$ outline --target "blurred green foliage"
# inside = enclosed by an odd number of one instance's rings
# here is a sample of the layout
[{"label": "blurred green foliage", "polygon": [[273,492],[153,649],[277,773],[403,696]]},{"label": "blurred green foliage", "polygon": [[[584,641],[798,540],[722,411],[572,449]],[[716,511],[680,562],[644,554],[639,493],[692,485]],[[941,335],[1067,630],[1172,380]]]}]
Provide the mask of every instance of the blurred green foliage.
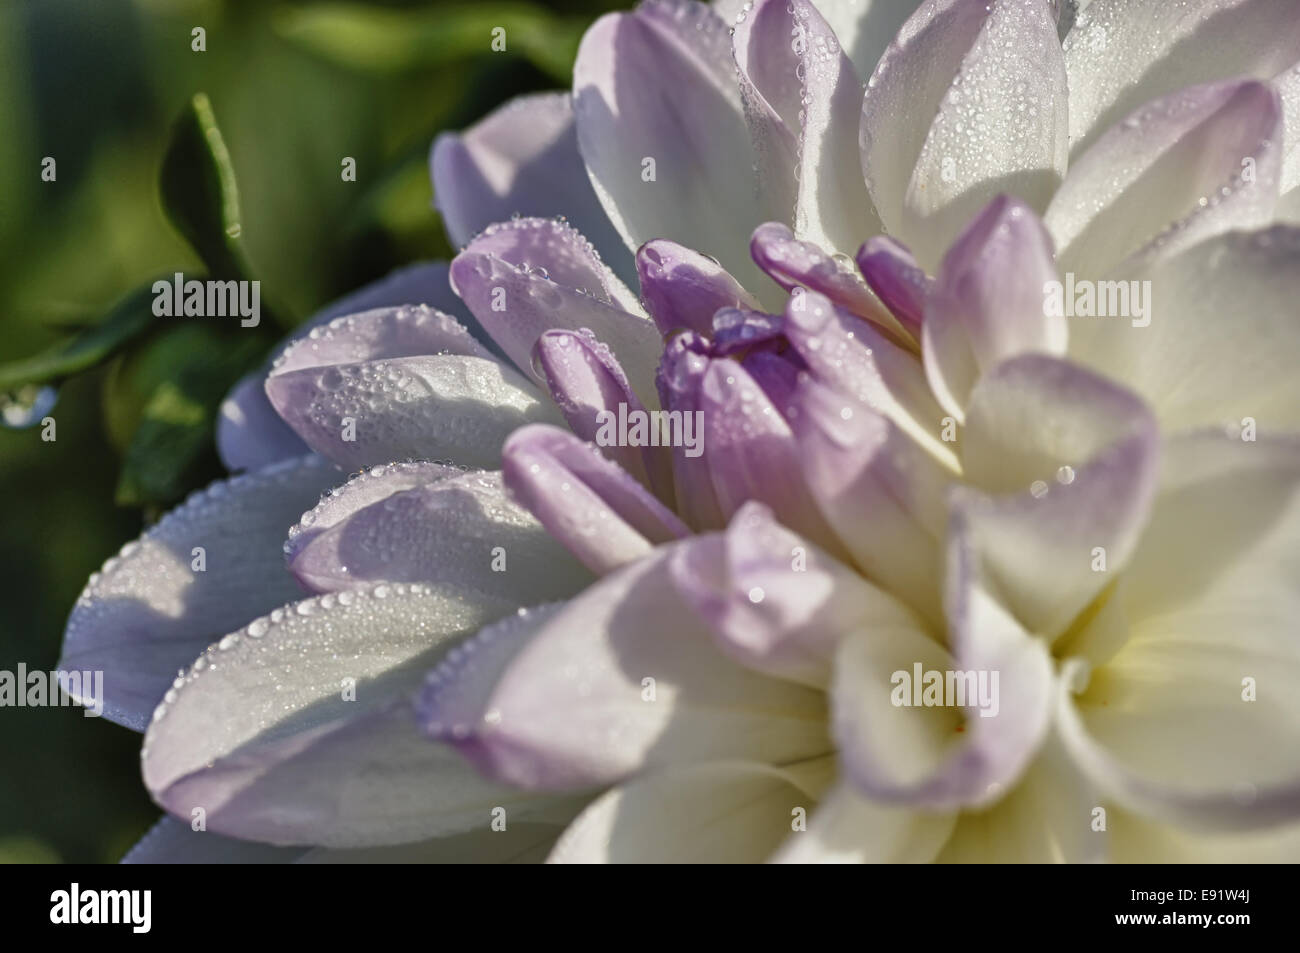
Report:
[{"label": "blurred green foliage", "polygon": [[[68,611],[90,573],[176,499],[222,474],[212,446],[212,416],[229,383],[261,360],[281,332],[336,296],[411,260],[449,256],[427,177],[427,151],[436,132],[465,127],[510,97],[531,90],[565,87],[582,29],[615,1],[323,3],[266,0],[9,0],[0,5],[0,283],[0,395],[33,381],[59,386],[56,441],[42,442],[39,428],[0,429],[0,669],[53,667]],[[138,778],[138,736],[74,708],[0,710],[0,862],[113,861],[157,818]],[[257,277],[274,318],[251,330],[227,321],[153,317],[149,284],[176,271]],[[491,30],[506,28],[507,51],[491,50]],[[343,158],[356,160],[357,182],[341,180]],[[54,182],[40,178],[46,156],[57,163]],[[206,30],[204,52],[193,51],[191,30]]]}]

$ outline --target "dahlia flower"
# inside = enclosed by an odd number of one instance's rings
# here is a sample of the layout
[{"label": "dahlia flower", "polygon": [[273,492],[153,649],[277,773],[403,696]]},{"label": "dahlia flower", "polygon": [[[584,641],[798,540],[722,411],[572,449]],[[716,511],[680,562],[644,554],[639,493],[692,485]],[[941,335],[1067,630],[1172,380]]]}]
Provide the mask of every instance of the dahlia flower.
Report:
[{"label": "dahlia flower", "polygon": [[[92,577],[69,622],[62,667],[105,670],[105,715],[144,732],[143,780],[170,815],[133,851],[132,859],[973,860],[1294,859],[1300,846],[1300,654],[1286,628],[1295,611],[1300,452],[1293,303],[1300,288],[1300,141],[1300,26],[1283,0],[1140,0],[698,4],[654,0],[595,22],[578,50],[573,93],[528,97],[433,145],[430,171],[457,259],[408,269],[318,315],[225,404],[218,446],[236,476],[194,495]],[[930,698],[945,673],[984,675],[998,697]]]}]

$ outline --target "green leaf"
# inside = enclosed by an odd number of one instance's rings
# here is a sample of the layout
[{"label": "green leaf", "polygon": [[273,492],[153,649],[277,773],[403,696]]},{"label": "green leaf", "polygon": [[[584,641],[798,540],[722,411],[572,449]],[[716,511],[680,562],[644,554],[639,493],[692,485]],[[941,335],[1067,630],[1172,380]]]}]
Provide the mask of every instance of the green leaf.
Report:
[{"label": "green leaf", "polygon": [[225,279],[246,279],[248,271],[242,240],[243,230],[236,179],[230,157],[207,96],[198,92],[176,121],[160,172],[160,196],[164,210],[175,228],[184,236],[207,266],[213,277]]},{"label": "green leaf", "polygon": [[55,382],[95,366],[107,359],[148,328],[154,317],[152,312],[153,282],[149,282],[124,297],[100,323],[71,336],[48,350],[34,356],[0,365],[0,392],[14,391],[25,385]]},{"label": "green leaf", "polygon": [[[566,87],[570,82],[579,41],[590,21],[584,17],[561,16],[535,4],[515,2],[490,2],[410,10],[385,9],[346,3],[327,3],[283,10],[276,18],[277,31],[284,37],[336,63],[352,69],[393,73],[441,66],[458,59],[483,55],[521,55]],[[505,51],[493,51],[494,28],[504,29]]]},{"label": "green leaf", "polygon": [[266,347],[261,335],[230,334],[210,325],[187,324],[164,333],[115,371],[107,404],[112,429],[119,434],[134,425],[125,453],[116,493],[118,504],[135,506],[172,502],[196,482],[205,463],[211,464],[215,415],[223,398],[235,381],[258,363]]}]

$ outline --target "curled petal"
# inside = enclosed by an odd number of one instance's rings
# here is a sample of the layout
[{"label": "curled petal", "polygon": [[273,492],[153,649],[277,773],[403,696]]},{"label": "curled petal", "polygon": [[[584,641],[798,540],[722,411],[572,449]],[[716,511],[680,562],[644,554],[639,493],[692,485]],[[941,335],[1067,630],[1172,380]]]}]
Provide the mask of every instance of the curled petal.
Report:
[{"label": "curled petal", "polygon": [[1001,195],[979,214],[944,257],[926,307],[922,336],[926,375],[941,405],[960,422],[970,393],[982,373],[1007,358],[1026,352],[1064,354],[1067,344],[1066,317],[1046,307],[1045,291],[1057,277],[1050,237],[1033,211],[1017,200]]},{"label": "curled petal", "polygon": [[834,552],[841,551],[836,539],[824,520],[803,478],[796,439],[787,419],[744,367],[727,360],[714,360],[701,379],[699,405],[703,426],[702,449],[722,513],[729,519],[745,502],[755,500],[774,508],[781,522]]},{"label": "curled petal", "polygon": [[[951,627],[952,654],[915,627],[895,625],[852,634],[840,643],[832,691],[834,729],[847,777],[859,791],[879,801],[931,811],[980,807],[997,801],[1017,780],[1032,760],[1048,730],[1053,677],[1050,657],[1043,642],[1030,636],[993,596],[963,527],[957,525],[950,545],[946,605]],[[922,705],[933,676],[944,693]],[[946,694],[952,672],[953,695]]]},{"label": "curled petal", "polygon": [[871,76],[885,51],[907,19],[920,4],[922,0],[868,0],[863,3],[819,3],[818,8],[837,36],[842,47],[851,59],[857,75],[864,79]]},{"label": "curled petal", "polygon": [[531,363],[532,351],[542,333],[555,329],[577,330],[585,328],[610,347],[644,401],[651,392],[654,370],[663,343],[653,323],[642,315],[631,313],[617,306],[486,253],[467,251],[452,261],[451,281],[470,309],[515,364],[539,384],[542,379]]},{"label": "curled petal", "polygon": [[882,306],[858,274],[852,270],[852,262],[845,256],[832,257],[812,242],[798,240],[789,228],[779,223],[766,223],[755,230],[751,240],[751,253],[759,266],[783,288],[796,294],[808,289],[822,294],[851,313],[880,325],[905,342],[910,340],[894,319]]},{"label": "curled petal", "polygon": [[530,217],[493,223],[466,244],[462,253],[491,255],[516,267],[549,279],[564,287],[578,290],[603,302],[634,314],[642,313],[637,298],[604,262],[594,245],[580,232],[564,220]]},{"label": "curled petal", "polygon": [[[760,0],[737,25],[733,39],[735,57],[760,149],[760,173],[765,159],[775,167],[772,177],[795,193],[793,224],[798,235],[829,248],[852,248],[881,227],[863,180],[856,134],[862,99],[862,81],[835,33],[814,4],[805,0]],[[777,119],[776,123],[753,123],[753,116]]]},{"label": "curled petal", "polygon": [[669,567],[680,594],[708,623],[721,648],[741,662],[769,674],[819,687],[828,683],[830,663],[839,640],[853,630],[881,624],[903,624],[914,621],[904,607],[819,548],[777,523],[768,507],[749,502],[738,511],[725,534],[710,535],[678,550]]},{"label": "curled petal", "polygon": [[755,350],[742,358],[739,364],[766,396],[773,407],[779,410],[793,428],[796,424],[790,409],[800,384],[807,376],[806,371],[798,357],[788,352],[779,354],[766,350]]},{"label": "curled petal", "polygon": [[424,304],[378,309],[337,317],[312,329],[305,335],[289,343],[274,361],[271,374],[278,374],[301,369],[425,355],[452,354],[494,360],[493,356],[455,319]]},{"label": "curled petal", "polygon": [[[1080,772],[1054,731],[1042,745],[1032,763],[1014,786],[999,802],[982,812],[964,812],[958,815],[942,851],[934,858],[936,863],[1094,863],[1118,859],[1110,852],[1127,838],[1119,832],[1115,809],[1108,805],[1108,829],[1094,829],[1095,812],[1103,800],[1101,793]],[[1142,862],[1151,863],[1155,858],[1143,857]]]},{"label": "curled petal", "polygon": [[755,151],[753,170],[756,178],[756,188],[781,220],[789,220],[798,196],[797,178],[800,91],[797,72],[792,68],[791,33],[782,34],[782,28],[789,23],[789,10],[780,4],[762,2],[735,14],[732,36],[732,53],[746,121]]},{"label": "curled petal", "polygon": [[222,402],[216,424],[217,451],[223,462],[229,470],[255,470],[279,461],[308,454],[310,449],[279,416],[267,398],[264,390],[265,370],[258,370],[241,378]]},{"label": "curled petal", "polygon": [[451,316],[469,328],[474,328],[473,319],[453,291],[449,279],[449,263],[439,261],[418,263],[396,269],[387,275],[335,301],[298,326],[286,339],[281,350],[311,333],[313,329],[328,324],[337,318],[378,309],[422,305]]},{"label": "curled petal", "polygon": [[1049,639],[1057,638],[1127,564],[1146,524],[1155,491],[1160,457],[1159,429],[1149,408],[1135,395],[1071,363],[1044,356],[1028,355],[1004,363],[982,381],[974,393],[963,448],[969,480],[990,489],[995,497],[964,489],[956,498],[960,520],[980,549],[985,569],[1012,610],[1029,629]]},{"label": "curled petal", "polygon": [[654,545],[689,535],[687,527],[643,486],[614,463],[599,454],[594,447],[555,427],[524,427],[512,436],[503,450],[505,482],[513,494],[552,534],[592,571],[601,575],[648,553]]},{"label": "curled petal", "polygon": [[690,331],[671,338],[665,347],[656,379],[662,406],[671,413],[679,414],[683,436],[688,422],[696,439],[696,446],[674,446],[672,456],[673,475],[676,494],[676,510],[691,527],[697,530],[717,529],[726,525],[726,518],[714,487],[703,446],[703,426],[698,424],[702,410],[702,381],[711,363],[708,343]]},{"label": "curled petal", "polygon": [[535,349],[535,364],[545,379],[550,393],[573,432],[584,441],[598,443],[602,453],[661,496],[667,497],[672,491],[671,464],[667,449],[657,446],[629,446],[617,441],[600,442],[602,430],[611,418],[646,413],[645,408],[632,390],[625,374],[611,351],[588,331],[552,330],[541,335]]},{"label": "curled petal", "polygon": [[805,478],[821,511],[842,544],[865,575],[917,611],[934,626],[940,625],[938,583],[941,567],[939,544],[946,520],[944,504],[948,482],[953,478],[884,417],[833,389],[810,382],[801,386],[797,397],[799,454]]},{"label": "curled petal", "polygon": [[792,4],[782,4],[780,0],[767,0],[774,5],[793,8],[795,18],[793,47],[802,66],[803,108],[801,113],[798,194],[793,225],[799,235],[829,248],[851,250],[865,238],[882,230],[878,213],[864,181],[857,131],[863,103],[863,82],[829,24],[810,0],[797,0]]},{"label": "curled petal", "polygon": [[794,49],[795,44],[793,4],[784,5],[761,1],[752,4],[735,23],[732,35],[732,46],[740,80],[747,87],[750,97],[756,97],[776,118],[782,129],[791,139],[791,156],[793,156],[793,139],[800,130],[799,112],[802,105],[802,89],[797,71],[798,57]]},{"label": "curled petal", "polygon": [[637,250],[636,260],[643,298],[652,318],[661,332],[666,335],[683,328],[707,335],[711,331],[713,314],[721,308],[758,308],[757,302],[717,261],[674,242],[654,239]]},{"label": "curled petal", "polygon": [[[309,449],[281,420],[267,398],[262,385],[266,375],[265,368],[237,383],[221,407],[217,421],[217,446],[223,461],[230,470],[256,469],[274,462],[304,455]],[[467,322],[473,322],[451,289],[448,279],[448,264],[440,262],[427,262],[407,266],[340,299],[306,321],[287,337],[286,347],[336,318],[380,308],[425,304]]]},{"label": "curled petal", "polygon": [[856,260],[860,271],[871,289],[913,337],[919,339],[924,306],[932,284],[906,247],[888,236],[877,236],[864,243],[858,251]]},{"label": "curled petal", "polygon": [[[737,308],[722,308],[713,315],[712,330],[709,334],[711,354],[722,357],[738,356],[742,362],[749,356],[774,348],[784,352],[783,323],[780,317],[763,312]],[[781,357],[788,357],[788,352]]]},{"label": "curled petal", "polygon": [[950,419],[931,394],[922,364],[914,354],[893,343],[873,325],[835,307],[828,299],[812,290],[792,295],[785,310],[785,334],[815,379],[855,399],[888,418],[945,466],[957,470],[953,448],[943,436]]}]

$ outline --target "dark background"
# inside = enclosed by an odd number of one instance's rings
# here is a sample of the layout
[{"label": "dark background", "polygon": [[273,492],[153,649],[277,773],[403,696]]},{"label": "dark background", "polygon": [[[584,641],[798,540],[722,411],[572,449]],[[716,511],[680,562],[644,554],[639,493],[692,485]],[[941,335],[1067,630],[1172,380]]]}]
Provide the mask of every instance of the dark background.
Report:
[{"label": "dark background", "polygon": [[[277,310],[251,347],[205,328],[158,321],[107,348],[88,368],[55,376],[57,440],[43,443],[38,426],[0,431],[0,670],[53,668],[69,609],[91,573],[182,495],[223,474],[212,448],[212,413],[227,385],[268,349],[283,330],[333,298],[408,261],[449,256],[427,174],[427,149],[438,130],[464,128],[511,96],[532,90],[565,88],[581,29],[614,1],[310,3],[273,0],[0,0],[0,377],[40,353],[65,347],[107,319],[117,301],[161,274],[203,271],[200,259],[170,223],[159,199],[159,173],[176,121],[196,92],[208,94],[237,175],[246,261]],[[159,816],[138,779],[139,735],[73,708],[0,708],[0,862],[114,862]],[[178,393],[189,416],[159,422],[155,413],[160,393]],[[340,181],[341,157],[356,158],[357,182]],[[507,52],[491,52],[491,28],[506,27]],[[40,181],[44,156],[57,159],[57,180]],[[191,29],[206,29],[206,52],[191,51]],[[0,399],[29,399],[31,388]]]}]

